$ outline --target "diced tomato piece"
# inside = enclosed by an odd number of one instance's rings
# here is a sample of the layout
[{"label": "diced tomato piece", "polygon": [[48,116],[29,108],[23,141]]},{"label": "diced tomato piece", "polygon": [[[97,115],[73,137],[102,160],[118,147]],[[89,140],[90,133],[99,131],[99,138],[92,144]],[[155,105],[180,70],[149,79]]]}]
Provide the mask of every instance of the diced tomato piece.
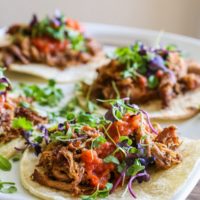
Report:
[{"label": "diced tomato piece", "polygon": [[108,181],[110,176],[110,173],[115,167],[113,163],[104,163],[102,159],[98,157],[98,155],[96,151],[92,150],[84,150],[81,155],[81,159],[84,163],[85,165],[85,169],[87,173],[87,177],[90,181],[91,186],[96,187],[99,185],[99,188],[102,189],[104,188]]},{"label": "diced tomato piece", "polygon": [[158,70],[156,73],[156,77],[158,78],[162,78],[164,74],[165,73],[161,70]]},{"label": "diced tomato piece", "polygon": [[114,144],[110,142],[106,142],[102,144],[96,149],[98,155],[100,158],[104,158],[112,153],[115,149],[116,148]]},{"label": "diced tomato piece", "polygon": [[68,44],[68,41],[67,40],[61,41],[57,41],[59,40],[52,39],[48,37],[36,37],[38,38],[33,38],[32,40],[32,44],[39,50],[45,53],[53,53],[57,51],[64,51],[66,48]]},{"label": "diced tomato piece", "polygon": [[142,88],[145,88],[147,85],[147,78],[143,76],[139,76],[138,81],[139,79],[139,83]]},{"label": "diced tomato piece", "polygon": [[84,32],[84,27],[77,21],[73,19],[69,18],[66,20],[66,25],[71,28],[80,32]]},{"label": "diced tomato piece", "polygon": [[140,124],[140,115],[133,115],[127,114],[121,119],[123,120],[116,121],[112,124],[108,131],[108,132],[110,136],[115,142],[119,142],[119,137],[122,136],[127,136],[131,134],[137,129],[139,128]]}]

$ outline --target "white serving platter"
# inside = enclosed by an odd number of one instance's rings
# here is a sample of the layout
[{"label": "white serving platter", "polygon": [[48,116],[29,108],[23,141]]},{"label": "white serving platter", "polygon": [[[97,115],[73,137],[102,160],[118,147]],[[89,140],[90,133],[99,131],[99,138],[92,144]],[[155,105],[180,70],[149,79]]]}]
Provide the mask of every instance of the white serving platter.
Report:
[{"label": "white serving platter", "polygon": [[[119,46],[128,45],[132,44],[135,40],[140,40],[146,44],[151,45],[156,45],[157,38],[160,36],[160,43],[164,45],[165,44],[174,44],[178,46],[178,48],[184,51],[185,55],[196,60],[200,61],[200,40],[174,34],[164,33],[160,33],[155,31],[132,28],[118,26],[99,24],[84,23],[88,34],[94,37],[103,44],[106,52],[109,52],[113,50],[115,46]],[[0,171],[0,180],[15,182],[17,186],[18,191],[14,194],[0,194],[0,200],[32,200],[36,199],[25,190],[23,188],[20,183],[19,174],[19,162],[14,163],[11,172],[6,172]],[[189,120],[185,121],[175,121],[167,122],[163,123],[163,125],[168,123],[177,125],[180,135],[186,137],[193,139],[200,139],[200,115],[197,116]],[[187,197],[200,179],[200,161],[197,162],[190,175],[186,181],[173,196],[172,200],[183,200],[187,198]],[[36,83],[40,84],[45,82],[43,80],[29,75],[25,75],[14,73],[9,73],[8,75],[12,81],[19,82]],[[73,90],[73,85],[69,84],[63,84],[62,87],[65,91],[67,96],[70,96]]]}]

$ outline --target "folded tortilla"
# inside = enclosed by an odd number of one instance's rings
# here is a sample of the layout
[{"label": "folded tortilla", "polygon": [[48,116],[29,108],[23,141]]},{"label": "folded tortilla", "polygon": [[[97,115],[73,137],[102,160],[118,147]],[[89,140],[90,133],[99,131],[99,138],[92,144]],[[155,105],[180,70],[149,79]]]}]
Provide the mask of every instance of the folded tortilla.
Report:
[{"label": "folded tortilla", "polygon": [[[196,141],[185,139],[184,140],[180,148],[180,152],[181,152],[183,156],[183,160],[181,164],[175,166],[167,170],[162,170],[154,172],[151,172],[151,177],[150,181],[141,184],[135,183],[133,184],[133,188],[137,195],[137,200],[169,200],[173,198],[184,186],[188,184],[189,178],[195,169],[200,160],[200,140]],[[31,175],[33,174],[35,167],[38,163],[39,159],[35,155],[34,153],[27,149],[24,153],[20,163],[20,172],[21,182],[25,189],[26,189],[32,194],[42,199],[49,200],[62,200],[73,199],[73,197],[68,193],[40,185],[40,184],[31,180]],[[127,192],[122,196],[126,188],[120,188],[113,193],[113,194],[108,196],[106,199],[110,200],[121,199],[131,200],[134,198]],[[190,192],[192,188],[189,189],[188,192]]]},{"label": "folded tortilla", "polygon": [[19,152],[16,148],[23,149],[24,145],[25,147],[25,142],[23,138],[21,137],[14,139],[9,142],[5,144],[1,144],[0,147],[0,155],[2,155],[6,158],[10,158],[12,157]]},{"label": "folded tortilla", "polygon": [[75,82],[79,80],[95,79],[96,75],[96,69],[108,63],[110,59],[106,58],[102,53],[92,59],[92,61],[86,64],[82,64],[75,66],[66,67],[65,69],[61,70],[56,67],[43,64],[33,64],[35,63],[29,64],[11,64],[9,67],[10,70],[13,71],[32,75],[37,76],[44,79],[53,79],[57,82],[67,82]]}]

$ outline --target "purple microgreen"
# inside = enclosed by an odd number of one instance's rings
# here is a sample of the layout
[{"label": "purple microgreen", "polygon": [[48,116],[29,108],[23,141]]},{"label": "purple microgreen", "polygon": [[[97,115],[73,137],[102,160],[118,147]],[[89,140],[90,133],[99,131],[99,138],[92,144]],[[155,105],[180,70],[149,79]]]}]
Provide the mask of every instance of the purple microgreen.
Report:
[{"label": "purple microgreen", "polygon": [[35,26],[38,22],[38,19],[36,14],[33,14],[32,18],[29,24],[30,28],[31,27]]},{"label": "purple microgreen", "polygon": [[48,130],[44,125],[39,125],[38,129],[43,133],[43,137],[46,143],[47,144],[48,144],[50,140]]},{"label": "purple microgreen", "polygon": [[35,150],[36,157],[37,156],[41,153],[41,147],[39,143],[43,142],[42,141],[40,138],[40,141],[32,141],[31,139],[32,133],[29,131],[23,131],[23,136],[26,142],[24,143],[28,146],[26,147],[30,146],[31,147]]},{"label": "purple microgreen", "polygon": [[65,128],[65,124],[63,123],[59,123],[58,125],[58,129],[59,131],[63,131]]}]

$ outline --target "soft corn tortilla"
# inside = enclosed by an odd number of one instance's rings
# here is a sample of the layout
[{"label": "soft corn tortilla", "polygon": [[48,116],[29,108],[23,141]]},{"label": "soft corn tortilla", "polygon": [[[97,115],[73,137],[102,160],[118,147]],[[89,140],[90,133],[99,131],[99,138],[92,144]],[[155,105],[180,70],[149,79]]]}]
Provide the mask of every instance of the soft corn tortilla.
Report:
[{"label": "soft corn tortilla", "polygon": [[[160,100],[155,100],[151,101],[148,103],[140,106],[143,110],[147,111],[151,119],[156,120],[179,120],[188,119],[194,116],[200,112],[200,88],[194,91],[190,91],[185,93],[184,95],[180,95],[171,100],[169,107],[168,107],[164,109],[162,108],[162,104]],[[86,98],[80,93],[75,91],[75,95],[78,99],[80,106],[84,108],[86,107]],[[98,110],[95,112],[102,114],[106,113],[106,109],[101,106],[99,106]]]},{"label": "soft corn tortilla", "polygon": [[141,106],[145,111],[147,111],[152,119],[169,120],[178,120],[187,119],[192,117],[200,112],[200,88],[194,91],[190,91],[185,93],[184,95],[180,95],[174,98],[170,103],[169,107],[162,109],[161,101],[157,100],[158,101],[152,101],[148,104]]},{"label": "soft corn tortilla", "polygon": [[[164,170],[151,173],[151,181],[140,184],[134,183],[133,188],[137,195],[137,200],[168,200],[172,199],[177,192],[186,185],[188,184],[191,175],[195,167],[199,163],[200,155],[200,141],[196,141],[184,139],[183,143],[180,148],[180,152],[183,154],[183,159],[182,163],[173,167],[168,170]],[[60,200],[73,199],[70,194],[47,187],[43,186],[38,183],[31,180],[31,176],[34,171],[34,169],[38,162],[38,158],[30,150],[26,150],[21,160],[20,165],[20,170],[21,182],[25,189],[26,189],[32,194],[42,199],[49,200]],[[111,200],[118,199],[128,199],[132,200],[132,198],[128,192],[122,197],[125,188],[123,188],[118,190],[113,194],[106,198]]]},{"label": "soft corn tortilla", "polygon": [[[95,56],[90,62],[86,64],[82,64],[68,67],[63,70],[58,69],[57,67],[45,65],[46,64],[39,64],[34,63],[28,64],[21,64],[15,63],[10,65],[9,67],[10,71],[12,71],[27,74],[36,76],[45,79],[53,79],[57,81],[58,82],[75,82],[79,80],[92,79],[96,78],[96,69],[102,66],[107,64],[110,60],[106,58],[103,52],[101,52]],[[11,41],[10,37],[6,34],[4,29],[0,29],[0,47],[7,46],[11,43]]]},{"label": "soft corn tortilla", "polygon": [[25,142],[23,138],[21,137],[14,139],[11,141],[5,144],[0,145],[0,155],[5,156],[3,157],[9,158],[13,157],[17,152],[18,154],[18,150],[15,148],[19,148],[19,149],[24,147],[25,146]]},{"label": "soft corn tortilla", "polygon": [[11,64],[9,67],[10,70],[13,71],[32,75],[37,76],[44,79],[53,79],[57,82],[75,82],[79,80],[95,79],[96,75],[96,69],[108,63],[109,61],[103,54],[99,54],[101,55],[96,56],[92,61],[86,64],[81,64],[76,66],[72,66],[68,67],[63,70],[61,70],[56,67],[50,66],[43,64],[33,64],[35,63],[25,65],[23,64]]}]

